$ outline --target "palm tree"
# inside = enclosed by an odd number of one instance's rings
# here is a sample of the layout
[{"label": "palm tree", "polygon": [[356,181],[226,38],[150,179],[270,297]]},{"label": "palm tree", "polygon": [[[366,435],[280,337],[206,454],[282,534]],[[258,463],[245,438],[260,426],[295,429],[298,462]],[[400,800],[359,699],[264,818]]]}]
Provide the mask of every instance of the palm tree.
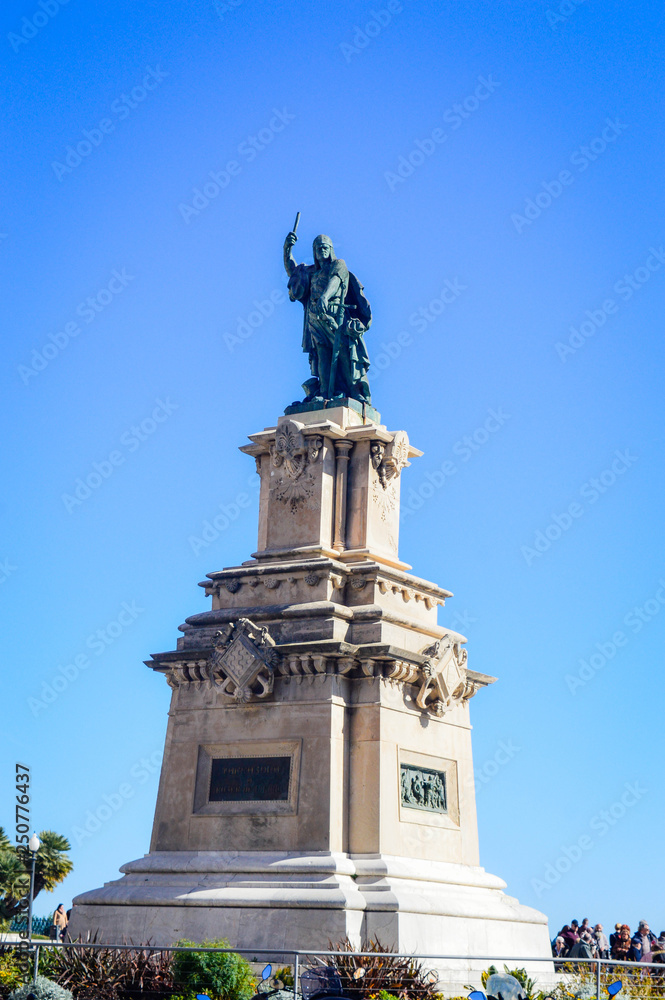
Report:
[{"label": "palm tree", "polygon": [[[9,919],[26,911],[21,906],[21,900],[29,891],[31,858],[26,848],[13,846],[2,827],[0,827],[0,917]],[[73,869],[73,864],[67,853],[72,847],[65,836],[46,830],[39,833],[40,847],[36,855],[34,898],[41,890],[52,891]]]}]

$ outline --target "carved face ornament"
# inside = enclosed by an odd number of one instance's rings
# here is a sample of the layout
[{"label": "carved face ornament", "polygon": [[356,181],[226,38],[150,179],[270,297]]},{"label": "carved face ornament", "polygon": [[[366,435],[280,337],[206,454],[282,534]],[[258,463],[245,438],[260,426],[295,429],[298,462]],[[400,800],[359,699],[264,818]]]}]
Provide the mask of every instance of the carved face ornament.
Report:
[{"label": "carved face ornament", "polygon": [[382,442],[374,441],[370,443],[370,453],[372,466],[377,472],[380,484],[385,489],[391,479],[399,477],[402,469],[409,465],[409,440],[405,431],[398,431],[394,436],[392,441],[386,445]]}]

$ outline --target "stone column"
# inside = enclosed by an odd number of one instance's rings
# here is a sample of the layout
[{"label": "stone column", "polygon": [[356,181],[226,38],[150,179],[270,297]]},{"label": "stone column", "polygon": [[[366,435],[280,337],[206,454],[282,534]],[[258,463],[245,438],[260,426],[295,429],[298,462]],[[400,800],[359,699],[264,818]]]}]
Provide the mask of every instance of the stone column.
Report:
[{"label": "stone column", "polygon": [[354,443],[347,440],[337,440],[334,442],[336,459],[334,522],[334,528],[333,549],[343,551],[346,546],[346,520],[347,498],[348,470],[350,454]]}]

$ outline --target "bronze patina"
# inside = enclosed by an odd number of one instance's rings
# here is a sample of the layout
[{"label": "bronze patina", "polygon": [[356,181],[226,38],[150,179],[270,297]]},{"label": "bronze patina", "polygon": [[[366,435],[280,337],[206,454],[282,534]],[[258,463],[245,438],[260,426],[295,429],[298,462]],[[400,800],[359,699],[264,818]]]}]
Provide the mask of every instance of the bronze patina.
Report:
[{"label": "bronze patina", "polygon": [[358,279],[347,267],[345,261],[336,257],[332,241],[328,236],[318,235],[313,242],[314,264],[296,264],[292,251],[298,238],[294,228],[284,241],[284,266],[289,277],[288,288],[290,300],[302,302],[304,308],[303,351],[308,354],[312,376],[303,386],[306,392],[305,403],[324,402],[335,399],[348,398],[368,404],[371,398],[367,374],[370,364],[363,336],[371,324],[371,309]]}]

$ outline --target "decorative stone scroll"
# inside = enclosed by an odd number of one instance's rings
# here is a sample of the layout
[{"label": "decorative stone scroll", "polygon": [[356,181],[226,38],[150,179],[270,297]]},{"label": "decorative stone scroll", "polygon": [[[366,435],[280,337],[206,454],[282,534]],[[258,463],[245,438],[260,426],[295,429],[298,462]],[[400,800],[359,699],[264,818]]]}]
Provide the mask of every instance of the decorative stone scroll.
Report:
[{"label": "decorative stone scroll", "polygon": [[175,691],[181,686],[186,686],[192,684],[198,689],[205,685],[210,683],[208,669],[208,662],[205,658],[187,661],[177,661],[171,664],[166,674],[166,680],[171,689]]},{"label": "decorative stone scroll", "polygon": [[400,796],[402,806],[437,813],[447,813],[446,777],[444,772],[409,764],[402,763],[400,767]]},{"label": "decorative stone scroll", "polygon": [[300,504],[305,503],[312,504],[315,484],[314,477],[307,467],[317,461],[323,445],[323,438],[317,434],[305,437],[296,421],[286,420],[278,428],[274,444],[269,447],[273,467],[283,469],[283,474],[276,479],[273,485],[274,494],[278,500],[288,505],[293,513],[297,510]]},{"label": "decorative stone scroll", "polygon": [[240,702],[267,697],[273,690],[275,669],[279,661],[279,655],[266,628],[254,625],[249,619],[241,618],[236,622],[229,624],[216,633],[216,642],[209,661],[209,679],[216,686],[220,687],[222,693]]},{"label": "decorative stone scroll", "polygon": [[421,672],[420,688],[416,700],[418,706],[425,711],[430,711],[438,716],[442,716],[455,707],[472,697],[476,690],[476,685],[469,680],[467,673],[467,651],[462,647],[461,643],[447,633],[433,644],[423,649],[421,654],[428,657],[428,662],[420,668]]}]

